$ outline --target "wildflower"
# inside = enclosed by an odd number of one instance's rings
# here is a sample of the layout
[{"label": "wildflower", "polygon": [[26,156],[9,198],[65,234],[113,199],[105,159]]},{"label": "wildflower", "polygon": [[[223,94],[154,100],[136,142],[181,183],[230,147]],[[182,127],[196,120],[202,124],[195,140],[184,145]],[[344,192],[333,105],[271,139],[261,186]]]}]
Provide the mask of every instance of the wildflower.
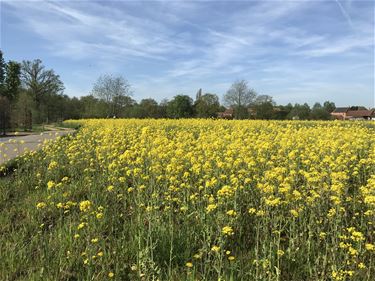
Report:
[{"label": "wildflower", "polygon": [[249,208],[248,212],[249,214],[253,214],[256,213],[256,209],[254,208]]},{"label": "wildflower", "polygon": [[226,235],[230,236],[234,234],[233,228],[229,226],[226,226],[222,228],[222,232],[225,236]]},{"label": "wildflower", "polygon": [[375,249],[375,245],[374,244],[366,243],[365,245],[365,249],[369,251],[374,251]]},{"label": "wildflower", "polygon": [[114,273],[113,272],[109,272],[108,275],[109,278],[113,278],[114,277]]},{"label": "wildflower", "polygon": [[219,252],[220,251],[220,247],[215,245],[210,249],[214,252]]},{"label": "wildflower", "polygon": [[107,191],[112,192],[114,188],[114,187],[115,186],[111,185],[107,187]]},{"label": "wildflower", "polygon": [[98,238],[94,238],[92,239],[91,240],[92,243],[96,243],[100,240]]},{"label": "wildflower", "polygon": [[235,257],[233,256],[229,256],[228,259],[230,261],[234,261],[235,259]]},{"label": "wildflower", "polygon": [[86,212],[90,210],[91,208],[92,203],[88,200],[84,200],[86,201],[81,201],[79,205],[79,207],[82,212]]},{"label": "wildflower", "polygon": [[236,216],[237,214],[234,210],[230,210],[226,212],[227,215],[232,216]]},{"label": "wildflower", "polygon": [[193,267],[193,264],[191,262],[187,262],[186,265],[186,267],[191,268]]},{"label": "wildflower", "polygon": [[290,211],[291,215],[296,218],[300,215],[299,214],[298,211],[297,211],[293,209],[291,210]]},{"label": "wildflower", "polygon": [[206,207],[207,213],[209,213],[216,209],[217,207],[217,205],[215,204],[210,204]]},{"label": "wildflower", "polygon": [[55,186],[55,182],[53,181],[48,181],[47,186],[48,189],[50,190],[51,189]]},{"label": "wildflower", "polygon": [[46,207],[47,205],[47,204],[43,202],[39,202],[39,204],[38,202],[36,206],[38,209],[42,209]]},{"label": "wildflower", "polygon": [[84,222],[82,222],[78,225],[77,229],[79,230],[83,228],[88,224]]}]

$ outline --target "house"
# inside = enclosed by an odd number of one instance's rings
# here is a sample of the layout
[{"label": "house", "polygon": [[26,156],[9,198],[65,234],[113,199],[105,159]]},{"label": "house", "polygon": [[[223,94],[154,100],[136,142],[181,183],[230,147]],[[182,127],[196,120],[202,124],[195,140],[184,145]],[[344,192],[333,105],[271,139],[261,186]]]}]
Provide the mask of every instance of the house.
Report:
[{"label": "house", "polygon": [[331,114],[334,118],[341,120],[370,120],[375,117],[375,109],[369,110],[362,106],[352,106],[350,107],[339,107],[334,110]]},{"label": "house", "polygon": [[217,113],[217,117],[223,119],[233,119],[234,115],[234,111],[233,108],[228,108],[230,109],[227,109],[223,112],[219,112]]},{"label": "house", "polygon": [[346,119],[346,114],[349,109],[349,107],[338,107],[332,112],[331,113],[331,114],[335,119],[344,120]]},{"label": "house", "polygon": [[375,117],[375,111],[373,110],[350,110],[346,113],[347,119],[352,120],[370,120]]}]

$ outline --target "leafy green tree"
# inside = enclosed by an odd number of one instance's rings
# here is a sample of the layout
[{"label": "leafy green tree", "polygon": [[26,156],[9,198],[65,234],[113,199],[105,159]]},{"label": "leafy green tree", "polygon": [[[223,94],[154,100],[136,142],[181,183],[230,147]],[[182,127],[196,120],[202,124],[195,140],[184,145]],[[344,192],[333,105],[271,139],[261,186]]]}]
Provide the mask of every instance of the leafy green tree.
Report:
[{"label": "leafy green tree", "polygon": [[18,98],[15,105],[15,109],[16,109],[14,114],[15,116],[14,118],[16,122],[19,127],[24,129],[24,131],[30,130],[32,129],[32,125],[33,115],[35,108],[35,102],[33,98],[29,92],[25,90],[21,90]]},{"label": "leafy green tree", "polygon": [[324,109],[329,113],[333,112],[336,108],[336,107],[334,102],[326,101],[325,101],[323,105]]},{"label": "leafy green tree", "polygon": [[136,101],[129,96],[127,95],[118,95],[120,96],[116,96],[113,98],[114,110],[114,115],[117,117],[128,117],[130,116],[134,106],[136,105]]},{"label": "leafy green tree", "polygon": [[193,105],[193,101],[189,96],[185,95],[176,95],[172,100],[168,102],[167,109],[167,113],[168,117],[173,118],[187,118],[192,117],[194,112]]},{"label": "leafy green tree", "polygon": [[8,128],[10,128],[10,108],[10,103],[7,97],[3,96],[0,96],[0,133],[3,135],[5,135]]},{"label": "leafy green tree", "polygon": [[21,70],[21,65],[18,63],[14,61],[9,61],[6,65],[5,70],[6,68],[6,75],[4,85],[5,83],[5,91],[3,95],[5,95],[12,104],[17,98],[20,90],[21,82],[20,78]]},{"label": "leafy green tree", "polygon": [[331,117],[330,112],[329,112],[319,103],[315,103],[311,111],[310,115],[310,119],[317,120],[329,120]]},{"label": "leafy green tree", "polygon": [[288,119],[294,119],[307,120],[309,119],[311,110],[308,104],[306,103],[302,105],[301,105],[297,103],[293,106],[293,108],[288,115]]},{"label": "leafy green tree", "polygon": [[254,102],[254,105],[252,109],[255,111],[255,118],[258,119],[266,119],[264,120],[274,119],[274,107],[276,104],[271,96],[267,95],[260,95],[258,96],[257,96]]},{"label": "leafy green tree", "polygon": [[151,98],[147,98],[149,99],[142,99],[138,105],[138,112],[135,117],[142,118],[159,118],[160,116],[160,112],[158,103],[153,99]]},{"label": "leafy green tree", "polygon": [[31,94],[35,100],[36,104],[36,108],[38,113],[37,122],[48,121],[48,117],[51,111],[51,99],[56,95],[61,95],[64,90],[64,86],[59,76],[55,74],[54,70],[46,70],[41,60],[38,59],[33,61],[23,61],[21,69],[21,79],[24,86]]},{"label": "leafy green tree", "polygon": [[6,65],[4,60],[2,51],[0,49],[0,95],[3,95],[3,93],[5,89],[5,69]]},{"label": "leafy green tree", "polygon": [[218,96],[214,94],[207,93],[202,95],[200,93],[199,97],[197,94],[198,99],[196,101],[194,106],[195,108],[196,116],[200,118],[205,118],[216,117],[217,113],[220,109],[220,105]]}]

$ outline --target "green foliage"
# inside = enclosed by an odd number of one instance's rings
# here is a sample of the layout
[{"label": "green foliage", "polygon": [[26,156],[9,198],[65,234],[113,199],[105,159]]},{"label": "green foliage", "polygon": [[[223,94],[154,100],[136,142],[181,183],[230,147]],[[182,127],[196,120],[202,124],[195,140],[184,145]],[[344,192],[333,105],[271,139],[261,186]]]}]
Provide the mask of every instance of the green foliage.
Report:
[{"label": "green foliage", "polygon": [[6,68],[5,86],[5,90],[4,95],[11,101],[9,102],[13,102],[17,99],[19,92],[21,84],[20,76],[21,72],[21,65],[18,63],[14,61],[10,61],[6,64]]},{"label": "green foliage", "polygon": [[0,94],[1,96],[4,90],[5,84],[4,86],[5,76],[5,66],[6,68],[5,60],[4,60],[2,51],[0,49]]},{"label": "green foliage", "polygon": [[195,107],[196,117],[203,118],[207,118],[216,117],[217,113],[220,109],[220,105],[218,96],[214,94],[207,93],[203,95],[199,91],[197,95],[198,98],[195,102]]},{"label": "green foliage", "polygon": [[189,96],[185,95],[177,95],[168,103],[167,110],[167,116],[171,118],[186,118],[193,117],[194,110],[193,107],[193,102],[192,100]]}]

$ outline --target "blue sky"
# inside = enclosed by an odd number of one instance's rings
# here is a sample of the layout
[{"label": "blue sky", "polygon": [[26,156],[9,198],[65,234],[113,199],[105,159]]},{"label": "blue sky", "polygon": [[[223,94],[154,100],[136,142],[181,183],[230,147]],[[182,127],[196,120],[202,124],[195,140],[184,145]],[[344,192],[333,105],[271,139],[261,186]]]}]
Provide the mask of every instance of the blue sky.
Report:
[{"label": "blue sky", "polygon": [[339,106],[356,105],[374,106],[374,1],[349,0],[293,1],[141,1],[1,1],[1,47],[7,60],[41,59],[47,68],[52,68],[61,76],[66,88],[65,93],[71,96],[80,96],[89,94],[93,84],[99,75],[107,73],[123,75],[132,86],[135,100],[152,97],[159,101],[164,98],[170,98],[177,94],[187,94],[194,97],[199,87],[205,92],[216,93],[221,98],[234,80],[247,79],[251,87],[261,94],[270,94],[278,104],[333,101]]}]

